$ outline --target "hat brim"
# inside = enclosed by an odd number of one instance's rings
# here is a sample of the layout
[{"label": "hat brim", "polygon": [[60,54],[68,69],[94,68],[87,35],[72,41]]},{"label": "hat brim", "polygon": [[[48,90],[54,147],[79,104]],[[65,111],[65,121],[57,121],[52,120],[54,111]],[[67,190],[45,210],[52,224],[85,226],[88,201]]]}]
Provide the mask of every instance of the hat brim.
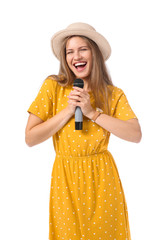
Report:
[{"label": "hat brim", "polygon": [[53,36],[51,39],[51,44],[52,50],[55,56],[60,60],[60,52],[63,40],[67,37],[75,35],[84,36],[88,37],[89,38],[95,42],[98,46],[103,56],[104,60],[106,60],[110,57],[111,53],[111,49],[110,45],[106,39],[99,33],[95,31],[82,29],[79,30],[75,29],[70,29],[72,30],[64,29],[66,30],[62,30],[53,35]]}]

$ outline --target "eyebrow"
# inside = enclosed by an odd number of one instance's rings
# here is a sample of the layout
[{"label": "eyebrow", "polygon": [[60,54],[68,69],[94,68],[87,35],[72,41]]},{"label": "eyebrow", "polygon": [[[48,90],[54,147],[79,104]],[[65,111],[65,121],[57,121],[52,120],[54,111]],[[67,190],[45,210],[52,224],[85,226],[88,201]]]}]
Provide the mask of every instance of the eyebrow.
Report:
[{"label": "eyebrow", "polygon": [[[77,49],[79,49],[85,47],[90,48],[87,46],[82,46]],[[74,50],[72,49],[66,49],[66,51],[70,50]]]}]

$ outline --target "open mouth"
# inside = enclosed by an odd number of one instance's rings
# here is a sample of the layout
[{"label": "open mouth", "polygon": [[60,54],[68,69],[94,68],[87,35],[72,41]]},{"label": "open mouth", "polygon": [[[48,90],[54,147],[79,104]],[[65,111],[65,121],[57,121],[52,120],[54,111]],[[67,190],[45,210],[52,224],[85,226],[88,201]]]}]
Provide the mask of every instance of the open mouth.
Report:
[{"label": "open mouth", "polygon": [[80,71],[84,70],[87,64],[87,62],[77,62],[79,63],[75,63],[74,66],[78,71]]}]

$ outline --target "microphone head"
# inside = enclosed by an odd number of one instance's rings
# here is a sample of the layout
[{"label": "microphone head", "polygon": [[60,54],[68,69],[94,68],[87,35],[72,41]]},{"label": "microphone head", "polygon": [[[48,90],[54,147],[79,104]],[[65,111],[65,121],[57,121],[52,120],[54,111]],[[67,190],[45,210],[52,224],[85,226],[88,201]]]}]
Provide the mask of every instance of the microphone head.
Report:
[{"label": "microphone head", "polygon": [[73,86],[81,88],[85,87],[84,86],[84,81],[81,79],[75,79],[73,85]]}]

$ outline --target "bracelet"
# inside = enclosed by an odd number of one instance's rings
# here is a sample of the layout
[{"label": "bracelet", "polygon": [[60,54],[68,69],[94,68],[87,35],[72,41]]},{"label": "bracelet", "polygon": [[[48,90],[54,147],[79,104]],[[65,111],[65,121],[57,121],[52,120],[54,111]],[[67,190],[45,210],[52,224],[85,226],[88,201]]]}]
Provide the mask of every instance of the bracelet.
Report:
[{"label": "bracelet", "polygon": [[96,111],[96,112],[92,118],[91,120],[95,122],[95,120],[99,117],[97,116],[101,115],[101,112]]}]

